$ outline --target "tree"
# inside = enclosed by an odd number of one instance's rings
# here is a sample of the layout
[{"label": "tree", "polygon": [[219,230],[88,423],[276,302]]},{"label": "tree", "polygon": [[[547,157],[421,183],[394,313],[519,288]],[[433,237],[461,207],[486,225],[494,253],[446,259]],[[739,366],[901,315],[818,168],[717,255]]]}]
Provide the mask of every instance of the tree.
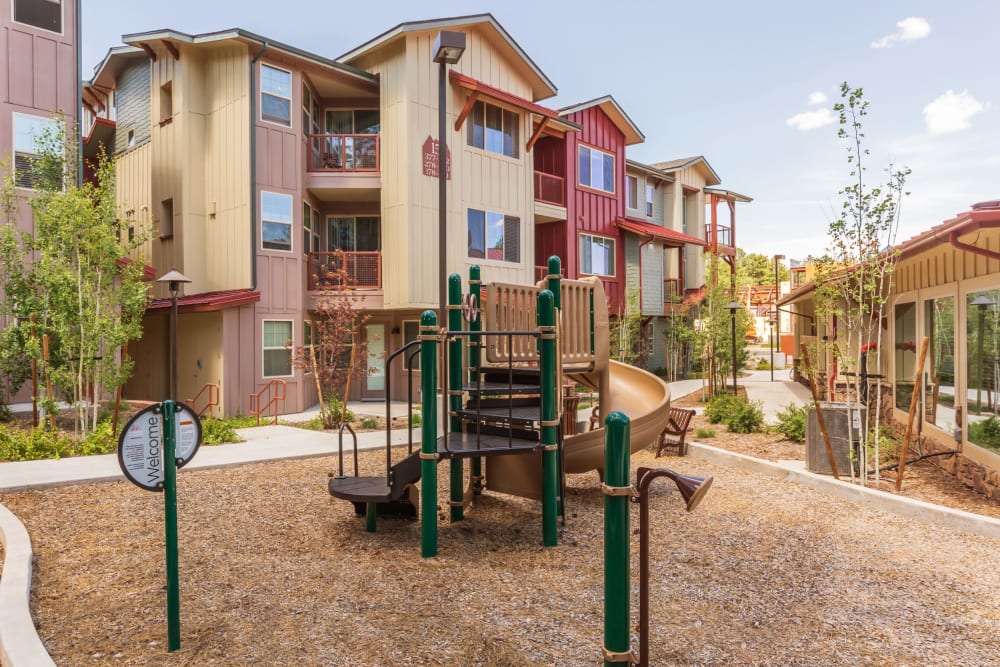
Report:
[{"label": "tree", "polygon": [[[896,169],[891,162],[886,169],[887,182],[872,186],[867,173],[870,152],[866,145],[863,123],[868,114],[869,104],[861,88],[853,88],[845,81],[841,86],[841,101],[833,105],[839,119],[838,138],[845,144],[850,182],[838,194],[843,198],[839,215],[829,226],[828,233],[830,245],[825,256],[817,263],[817,316],[836,317],[838,329],[846,330],[847,336],[828,341],[829,349],[842,367],[853,373],[854,398],[868,394],[867,378],[862,378],[860,371],[874,353],[875,369],[881,368],[881,326],[897,256],[894,247],[899,226],[902,198],[907,195],[905,184],[910,168]],[[868,428],[873,435],[862,434],[861,450],[866,453],[872,448],[875,461],[879,458],[880,428]],[[881,418],[881,380],[876,383],[876,398],[872,416],[877,425]],[[862,480],[866,482],[867,454],[859,467]]]},{"label": "tree", "polygon": [[[774,259],[760,253],[747,253],[741,249],[737,249],[737,271],[736,278],[738,286],[774,285]],[[789,270],[784,265],[778,264],[778,281],[789,281]]]},{"label": "tree", "polygon": [[[18,229],[10,210],[0,233],[0,263],[6,296],[2,313],[9,321],[4,340],[21,341],[21,353],[35,360],[41,373],[73,403],[76,431],[83,435],[97,425],[100,400],[122,384],[131,376],[132,362],[119,353],[124,344],[141,336],[141,321],[150,297],[140,263],[126,259],[143,240],[137,237],[126,243],[121,242],[112,164],[103,154],[99,159],[94,182],[76,186],[64,176],[75,172],[76,141],[65,139],[61,129],[34,137],[41,154],[28,165],[35,191],[29,200],[35,232]],[[16,200],[12,173],[2,183],[4,202]],[[45,335],[53,343],[46,357],[39,342]]]},{"label": "tree", "polygon": [[639,304],[639,292],[635,288],[627,292],[625,307],[610,323],[610,357],[622,363],[634,365],[643,357],[646,349],[645,342],[642,338],[642,316]]},{"label": "tree", "polygon": [[[699,332],[708,379],[709,393],[713,395],[724,392],[733,374],[733,345],[734,345],[732,316],[726,307],[733,299],[732,291],[719,285],[719,273],[722,268],[722,262],[718,256],[710,255],[708,259],[706,293],[701,309]],[[735,340],[737,373],[745,364],[749,356],[745,335],[750,325],[750,316],[745,307],[736,312],[736,325]]]}]

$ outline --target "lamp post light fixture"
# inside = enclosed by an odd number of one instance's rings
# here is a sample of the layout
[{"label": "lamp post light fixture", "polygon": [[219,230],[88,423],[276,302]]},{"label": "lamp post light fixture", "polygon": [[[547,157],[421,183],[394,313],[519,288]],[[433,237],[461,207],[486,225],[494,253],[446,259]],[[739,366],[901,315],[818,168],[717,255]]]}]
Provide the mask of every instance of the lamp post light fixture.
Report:
[{"label": "lamp post light fixture", "polygon": [[978,328],[977,351],[977,398],[976,405],[977,415],[982,413],[981,399],[983,368],[983,348],[984,326],[984,319],[986,308],[995,304],[986,293],[980,295],[969,304],[976,306],[978,311]]},{"label": "lamp post light fixture", "polygon": [[736,354],[736,313],[743,307],[738,301],[732,301],[724,307],[730,311],[731,319],[732,362],[734,383],[733,388],[733,394],[737,396],[737,380],[738,374]]},{"label": "lamp post light fixture", "polygon": [[771,355],[771,382],[774,382],[774,352],[775,342],[773,332],[776,330],[780,338],[780,322],[778,308],[778,303],[780,296],[779,269],[779,261],[785,259],[784,254],[775,254],[773,258],[774,264],[774,283],[775,287],[773,311],[771,320],[772,326],[772,335],[770,343]]},{"label": "lamp post light fixture", "polygon": [[171,296],[171,334],[171,380],[169,398],[176,402],[178,399],[177,322],[178,317],[177,304],[178,292],[182,283],[188,283],[192,281],[172,267],[169,272],[157,279],[157,283],[166,283]]},{"label": "lamp post light fixture", "polygon": [[775,329],[777,322],[777,316],[776,314],[768,320],[770,328],[770,338],[769,342],[770,352],[770,381],[774,383],[774,365]]}]

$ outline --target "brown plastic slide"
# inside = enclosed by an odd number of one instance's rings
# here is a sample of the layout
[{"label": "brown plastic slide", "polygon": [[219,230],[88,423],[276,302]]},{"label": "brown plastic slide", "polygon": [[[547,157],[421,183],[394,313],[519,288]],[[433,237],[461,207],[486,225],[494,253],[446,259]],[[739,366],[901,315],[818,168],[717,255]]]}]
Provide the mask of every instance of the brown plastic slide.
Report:
[{"label": "brown plastic slide", "polygon": [[[666,425],[669,417],[670,394],[668,386],[658,377],[644,370],[610,360],[607,370],[607,385],[602,392],[601,409],[602,424],[605,416],[612,411],[620,410],[630,417],[630,450],[635,452],[651,444]],[[536,499],[541,499],[541,464],[539,455],[494,457],[487,459],[487,487],[491,490]],[[605,431],[603,427],[566,438],[564,442],[566,473],[574,474],[597,470],[603,480]],[[601,376],[597,373],[569,375],[573,380],[597,390],[601,389]]]}]

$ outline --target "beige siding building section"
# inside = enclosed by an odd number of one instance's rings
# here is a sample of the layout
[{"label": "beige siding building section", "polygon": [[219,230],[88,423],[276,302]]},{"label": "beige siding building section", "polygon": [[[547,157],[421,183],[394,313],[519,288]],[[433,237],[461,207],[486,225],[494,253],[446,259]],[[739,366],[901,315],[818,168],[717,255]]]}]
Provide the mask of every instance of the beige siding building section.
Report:
[{"label": "beige siding building section", "polygon": [[147,142],[115,158],[115,173],[116,199],[119,205],[121,218],[126,222],[122,233],[126,235],[131,227],[137,239],[142,237],[143,241],[132,257],[152,266],[153,244],[152,214],[150,181],[148,176],[150,172],[151,144]]}]

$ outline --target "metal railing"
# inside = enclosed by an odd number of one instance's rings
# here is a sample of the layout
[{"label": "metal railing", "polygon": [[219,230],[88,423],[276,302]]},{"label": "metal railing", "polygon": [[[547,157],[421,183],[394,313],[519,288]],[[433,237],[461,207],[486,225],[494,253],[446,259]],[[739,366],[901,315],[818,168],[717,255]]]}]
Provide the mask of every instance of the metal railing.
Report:
[{"label": "metal railing", "polygon": [[[187,402],[196,412],[199,417],[203,417],[207,411],[209,417],[212,417],[212,408],[219,406],[220,398],[220,390],[218,385],[213,383],[207,383],[193,398],[189,398]],[[204,407],[199,410],[197,406],[198,401],[207,390],[207,401]]]},{"label": "metal railing", "polygon": [[378,171],[380,167],[380,134],[309,134],[308,170],[312,172]]},{"label": "metal railing", "polygon": [[[258,425],[260,425],[260,418],[262,414],[266,413],[268,409],[272,409],[272,415],[271,424],[278,424],[278,406],[279,402],[284,401],[286,392],[286,381],[282,379],[272,379],[258,392],[250,395],[250,414],[256,416]],[[268,398],[267,402],[262,404],[262,399],[266,394]]]},{"label": "metal railing", "polygon": [[355,252],[339,251],[309,253],[308,290],[361,289],[382,289],[382,259],[380,251],[361,251]]},{"label": "metal railing", "polygon": [[[728,226],[718,225],[717,227],[718,235],[716,240],[719,246],[733,246],[732,237],[732,229]],[[713,243],[712,230],[712,223],[706,223],[706,235],[705,237],[709,243]]]},{"label": "metal railing", "polygon": [[535,170],[534,174],[535,200],[561,206],[565,206],[566,201],[565,196],[565,178]]}]

